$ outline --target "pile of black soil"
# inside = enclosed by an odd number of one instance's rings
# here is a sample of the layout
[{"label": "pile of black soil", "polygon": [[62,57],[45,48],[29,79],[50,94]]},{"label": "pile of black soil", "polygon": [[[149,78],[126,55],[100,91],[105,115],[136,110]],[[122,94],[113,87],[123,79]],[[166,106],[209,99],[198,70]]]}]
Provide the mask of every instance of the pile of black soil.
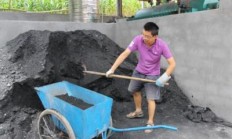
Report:
[{"label": "pile of black soil", "polygon": [[185,110],[184,111],[186,115],[186,117],[194,122],[199,122],[203,121],[206,122],[210,122],[220,120],[220,118],[219,120],[213,112],[212,112],[210,108],[206,107],[206,108],[198,106],[189,105],[187,109]]},{"label": "pile of black soil", "polygon": [[67,102],[68,103],[73,105],[83,110],[87,109],[88,108],[93,106],[94,105],[85,102],[81,99],[75,98],[77,97],[69,96],[68,94],[65,94],[61,95],[55,96]]},{"label": "pile of black soil", "polygon": [[[123,50],[116,44],[106,36],[96,31],[80,30],[72,32],[62,32],[38,31],[32,30],[19,35],[14,39],[8,42],[6,46],[0,49],[0,68],[1,72],[0,97],[0,138],[26,138],[30,139],[36,137],[36,121],[39,113],[43,110],[43,106],[36,93],[33,87],[41,86],[64,80],[74,83],[78,85],[91,88],[95,91],[102,91],[103,94],[111,97],[116,100],[131,101],[130,95],[126,93],[128,80],[122,80],[119,82],[114,79],[110,79],[103,77],[83,74],[83,66],[87,66],[88,70],[93,70],[101,72],[106,72],[110,67],[117,57]],[[132,71],[136,62],[133,54],[118,68],[117,74],[122,74],[129,75]],[[117,93],[119,97],[115,96],[113,92]]]},{"label": "pile of black soil", "polygon": [[[124,50],[106,36],[96,31],[88,30],[79,30],[71,32],[62,32],[38,31],[32,30],[19,35],[14,39],[8,42],[6,46],[0,49],[0,72],[1,76],[0,93],[0,138],[30,139],[38,138],[37,134],[36,123],[39,114],[43,111],[43,107],[33,87],[45,85],[64,80],[74,83],[113,98],[114,102],[112,109],[112,114],[113,122],[116,127],[126,127],[144,125],[146,119],[140,121],[143,123],[131,121],[125,118],[126,113],[134,110],[133,100],[127,91],[129,80],[107,78],[93,75],[83,75],[83,64],[90,70],[101,72],[106,72],[118,56]],[[158,106],[156,112],[156,121],[177,121],[185,118],[186,110],[191,103],[183,94],[181,90],[177,85],[173,77],[168,87],[162,88],[162,99],[158,102]],[[116,74],[126,75],[130,76],[136,63],[136,55],[130,55],[125,61],[117,70]],[[144,111],[147,111],[146,100],[143,104]],[[115,135],[110,138],[122,138]],[[209,122],[212,120],[204,120],[204,122]],[[192,113],[187,113],[189,118]]]},{"label": "pile of black soil", "polygon": [[212,123],[210,122],[220,123],[226,126],[231,127],[232,127],[232,124],[228,122],[227,122],[220,118],[216,116],[210,108],[206,107],[196,106],[192,105],[188,105],[183,111],[183,112],[185,116],[185,117],[193,122],[199,123],[201,122]]}]

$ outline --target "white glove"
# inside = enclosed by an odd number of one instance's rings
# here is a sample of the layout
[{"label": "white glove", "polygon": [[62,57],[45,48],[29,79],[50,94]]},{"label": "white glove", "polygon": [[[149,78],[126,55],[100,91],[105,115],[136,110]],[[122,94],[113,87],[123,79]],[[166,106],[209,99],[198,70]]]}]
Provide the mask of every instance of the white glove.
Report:
[{"label": "white glove", "polygon": [[106,77],[110,77],[110,74],[111,76],[114,72],[114,71],[110,69],[110,71],[109,69],[106,73]]},{"label": "white glove", "polygon": [[164,87],[164,85],[171,77],[172,76],[168,76],[167,73],[164,73],[163,75],[159,77],[156,81],[156,85],[160,87]]}]

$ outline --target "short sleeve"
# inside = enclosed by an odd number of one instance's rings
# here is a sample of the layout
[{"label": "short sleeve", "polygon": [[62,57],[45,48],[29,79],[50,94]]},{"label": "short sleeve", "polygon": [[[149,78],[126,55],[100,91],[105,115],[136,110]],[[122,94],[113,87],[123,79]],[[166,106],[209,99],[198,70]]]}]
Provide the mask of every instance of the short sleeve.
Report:
[{"label": "short sleeve", "polygon": [[135,37],[131,42],[128,47],[128,49],[132,52],[138,50],[138,42],[137,44],[138,40],[138,37]]},{"label": "short sleeve", "polygon": [[166,43],[163,43],[163,47],[161,48],[163,48],[163,52],[162,55],[167,59],[171,58],[172,56],[172,54],[169,48]]}]

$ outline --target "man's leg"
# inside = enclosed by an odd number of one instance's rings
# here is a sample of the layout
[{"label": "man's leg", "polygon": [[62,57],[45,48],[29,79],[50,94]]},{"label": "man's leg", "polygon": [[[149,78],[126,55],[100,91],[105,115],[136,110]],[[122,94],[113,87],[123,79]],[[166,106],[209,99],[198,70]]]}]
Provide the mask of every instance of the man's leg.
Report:
[{"label": "man's leg", "polygon": [[156,104],[154,100],[147,100],[148,102],[148,119],[147,124],[154,124],[154,117],[156,108]]},{"label": "man's leg", "polygon": [[133,96],[135,105],[135,111],[137,112],[141,112],[142,110],[141,106],[142,102],[142,99],[141,92],[139,91],[134,93],[133,92]]},{"label": "man's leg", "polygon": [[[156,106],[155,100],[158,100],[160,97],[160,88],[153,83],[147,83],[143,86],[145,86],[146,96],[147,96],[148,108],[148,117],[147,126],[152,126],[154,125],[154,121]],[[150,79],[155,80],[160,76],[147,76],[147,79]],[[152,129],[149,129],[144,131],[147,133],[153,132],[152,131]]]},{"label": "man's leg", "polygon": [[[135,111],[133,112],[129,112],[131,113],[127,114],[128,119],[129,118],[141,117],[143,116],[142,107],[141,109],[142,102],[142,98],[140,90],[141,90],[143,86],[143,82],[134,80],[131,80],[129,85],[128,90],[133,96],[135,107]],[[132,77],[144,78],[146,76],[142,74],[141,74],[135,70],[133,73]]]},{"label": "man's leg", "polygon": [[[147,126],[153,126],[154,124],[154,119],[155,113],[156,105],[155,101],[150,99],[150,101],[148,98],[147,102],[148,100],[148,117]],[[151,133],[152,131],[152,129],[149,129],[145,130],[145,133]]]},{"label": "man's leg", "polygon": [[142,103],[142,99],[141,92],[139,91],[137,91],[133,93],[133,97],[135,106],[135,111],[131,112],[125,116],[128,118],[136,118],[143,117],[143,112],[141,107]]}]

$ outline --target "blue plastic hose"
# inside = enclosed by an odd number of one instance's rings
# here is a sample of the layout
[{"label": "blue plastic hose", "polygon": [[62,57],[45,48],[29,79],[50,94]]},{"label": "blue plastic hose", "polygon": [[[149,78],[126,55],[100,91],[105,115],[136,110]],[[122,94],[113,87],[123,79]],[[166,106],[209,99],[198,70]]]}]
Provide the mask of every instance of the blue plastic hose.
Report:
[{"label": "blue plastic hose", "polygon": [[177,128],[172,126],[164,125],[158,125],[154,126],[150,126],[148,127],[144,126],[146,127],[141,127],[127,128],[122,129],[111,127],[109,127],[109,129],[115,132],[120,132],[135,131],[140,130],[153,129],[164,128],[165,129],[177,131]]}]

